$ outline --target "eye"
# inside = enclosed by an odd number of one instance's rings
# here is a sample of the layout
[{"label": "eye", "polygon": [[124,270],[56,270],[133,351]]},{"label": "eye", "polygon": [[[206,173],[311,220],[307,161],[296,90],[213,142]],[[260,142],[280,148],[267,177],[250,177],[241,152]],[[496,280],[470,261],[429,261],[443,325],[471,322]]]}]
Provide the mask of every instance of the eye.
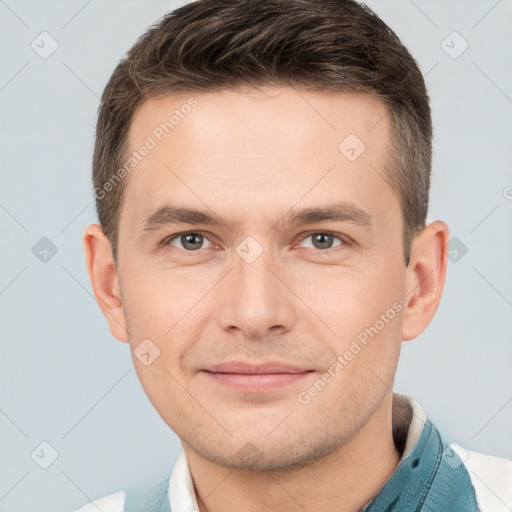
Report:
[{"label": "eye", "polygon": [[[303,241],[311,239],[313,244],[308,247],[319,250],[324,250],[329,249],[346,244],[347,242],[340,237],[332,233],[324,232],[317,232],[307,235],[303,240]],[[338,241],[338,243],[334,242]]]},{"label": "eye", "polygon": [[[190,252],[192,251],[196,251],[202,248],[205,241],[211,244],[207,237],[201,232],[188,232],[184,233],[180,233],[173,235],[165,240],[165,245],[170,245],[174,247],[180,248]],[[176,245],[174,244],[177,243],[181,245],[181,247]]]}]

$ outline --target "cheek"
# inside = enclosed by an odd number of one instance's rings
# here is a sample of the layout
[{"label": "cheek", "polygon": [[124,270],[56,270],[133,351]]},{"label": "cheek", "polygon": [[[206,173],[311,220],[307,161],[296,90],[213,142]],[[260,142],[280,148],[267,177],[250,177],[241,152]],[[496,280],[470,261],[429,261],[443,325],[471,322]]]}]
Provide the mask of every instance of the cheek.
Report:
[{"label": "cheek", "polygon": [[133,329],[137,332],[144,330],[150,331],[161,337],[193,312],[202,297],[208,294],[215,282],[217,274],[213,271],[199,272],[191,267],[185,267],[180,269],[170,268],[160,265],[151,265],[146,261],[127,260],[123,263],[126,271],[121,273],[121,287],[125,312],[130,319]]},{"label": "cheek", "polygon": [[173,377],[183,384],[190,377],[182,363],[184,357],[204,336],[207,322],[215,305],[211,300],[212,286],[219,280],[217,275],[196,272],[192,269],[173,269],[149,266],[127,261],[126,268],[130,268],[130,273],[123,274],[122,286],[123,296],[123,306],[129,331],[129,341],[133,352],[143,339],[150,339],[159,349],[159,358],[149,367],[145,368],[138,361],[134,360],[141,381],[149,394],[154,394],[156,389],[175,388],[179,391],[179,383]]},{"label": "cheek", "polygon": [[[303,268],[294,281],[293,288],[297,295],[310,309],[316,316],[311,316],[326,335],[335,335],[341,350],[346,342],[352,340],[361,332],[379,322],[377,326],[381,330],[389,332],[397,329],[396,320],[401,318],[400,312],[402,308],[403,292],[405,284],[405,273],[397,266],[393,268],[381,261],[368,261],[356,267],[318,267]],[[382,322],[386,323],[382,330]],[[379,321],[381,315],[385,318]]]}]

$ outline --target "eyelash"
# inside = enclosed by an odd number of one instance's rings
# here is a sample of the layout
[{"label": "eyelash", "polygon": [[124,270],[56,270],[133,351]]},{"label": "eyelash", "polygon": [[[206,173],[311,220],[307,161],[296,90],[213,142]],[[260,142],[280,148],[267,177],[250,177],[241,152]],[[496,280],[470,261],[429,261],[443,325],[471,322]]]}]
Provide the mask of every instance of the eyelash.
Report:
[{"label": "eyelash", "polygon": [[[315,234],[321,234],[331,236],[338,239],[342,244],[325,249],[307,248],[311,251],[318,253],[326,253],[340,248],[351,243],[346,236],[339,233],[328,231],[312,231],[301,235],[299,242],[301,242]],[[208,233],[199,230],[197,231],[189,231],[177,233],[166,238],[162,242],[162,246],[169,246],[171,242],[179,238],[184,235],[193,234],[201,235],[211,243],[215,243],[210,240]],[[192,253],[199,252],[200,249],[196,250],[185,250],[185,252]]]}]

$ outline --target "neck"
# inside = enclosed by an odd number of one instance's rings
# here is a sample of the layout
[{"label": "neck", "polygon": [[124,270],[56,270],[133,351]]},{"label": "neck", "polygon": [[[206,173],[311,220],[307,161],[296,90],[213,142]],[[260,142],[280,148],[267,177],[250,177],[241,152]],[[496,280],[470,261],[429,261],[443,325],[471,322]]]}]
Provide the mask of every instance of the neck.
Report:
[{"label": "neck", "polygon": [[367,504],[385,483],[398,464],[400,455],[393,441],[392,422],[392,394],[390,394],[368,421],[352,439],[327,456],[306,466],[287,471],[263,472],[231,470],[211,463],[200,456],[184,444],[184,448],[194,483],[200,512],[255,512],[280,510],[286,512],[333,510],[333,503],[337,512],[357,512]]}]

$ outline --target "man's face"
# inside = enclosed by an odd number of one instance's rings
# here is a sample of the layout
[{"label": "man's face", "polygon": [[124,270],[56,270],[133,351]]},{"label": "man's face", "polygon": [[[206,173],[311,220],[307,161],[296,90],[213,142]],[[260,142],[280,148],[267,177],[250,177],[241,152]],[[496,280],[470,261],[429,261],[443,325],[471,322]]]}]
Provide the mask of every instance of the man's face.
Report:
[{"label": "man's face", "polygon": [[[120,216],[118,276],[129,341],[133,352],[144,339],[142,362],[134,356],[134,364],[145,391],[162,417],[182,440],[187,450],[227,467],[270,469],[298,466],[328,454],[351,439],[382,406],[384,398],[389,396],[400,348],[405,281],[401,210],[398,196],[385,181],[386,154],[390,139],[390,121],[383,102],[368,95],[351,93],[298,92],[290,88],[270,88],[263,91],[249,90],[177,95],[148,100],[134,116],[129,137],[130,153],[147,144],[148,136],[157,143],[130,173]],[[333,219],[320,213],[298,216],[299,212],[335,207]],[[180,114],[166,134],[160,127],[177,109]],[[204,215],[176,216],[174,208],[202,211]],[[218,222],[205,222],[208,215]]]}]

